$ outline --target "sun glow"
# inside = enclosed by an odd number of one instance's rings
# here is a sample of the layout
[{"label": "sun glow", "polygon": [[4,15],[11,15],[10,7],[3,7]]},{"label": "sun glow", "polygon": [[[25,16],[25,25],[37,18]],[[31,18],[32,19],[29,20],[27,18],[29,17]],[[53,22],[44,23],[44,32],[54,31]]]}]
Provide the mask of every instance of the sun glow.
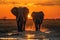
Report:
[{"label": "sun glow", "polygon": [[34,3],[29,3],[26,5],[30,6],[35,4]]},{"label": "sun glow", "polygon": [[32,18],[30,17],[32,16],[28,15],[28,19]]},{"label": "sun glow", "polygon": [[29,38],[34,38],[35,35],[31,34],[26,34],[28,39],[29,40]]}]

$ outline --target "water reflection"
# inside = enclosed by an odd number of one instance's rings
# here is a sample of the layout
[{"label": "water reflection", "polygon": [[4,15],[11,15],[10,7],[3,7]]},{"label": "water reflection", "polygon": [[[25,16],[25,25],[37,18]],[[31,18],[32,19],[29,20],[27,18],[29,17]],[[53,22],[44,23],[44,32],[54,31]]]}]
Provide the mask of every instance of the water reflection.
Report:
[{"label": "water reflection", "polygon": [[[60,36],[59,37],[60,33],[57,33],[55,32],[55,33],[53,32],[51,33],[51,31],[49,31],[47,28],[43,28],[41,27],[41,29],[40,30],[41,30],[41,32],[40,31],[30,31],[33,30],[33,29],[30,30],[29,28],[27,29],[25,32],[22,32],[22,33],[17,33],[17,31],[16,32],[15,31],[10,33],[3,33],[2,35],[0,35],[0,40],[55,40],[56,39],[57,40],[57,39],[60,40]],[[28,32],[27,30],[29,30]],[[55,36],[57,36],[55,37]],[[50,33],[51,33],[51,34]]]},{"label": "water reflection", "polygon": [[36,36],[33,34],[26,34],[26,35],[28,39],[33,38]]},{"label": "water reflection", "polygon": [[0,38],[0,40],[17,40],[17,38]]},{"label": "water reflection", "polygon": [[10,34],[8,33],[7,32],[8,36],[6,37],[0,38],[2,40],[48,40],[50,39],[46,38],[45,34],[46,36],[46,34],[40,32],[36,33],[38,32],[33,33],[35,32],[22,32],[24,33],[19,33],[17,36],[17,33],[13,33],[15,34],[11,33]]},{"label": "water reflection", "polygon": [[[26,32],[23,32],[18,34],[17,32],[6,33],[6,34],[4,34],[6,36],[0,38],[0,40],[49,40],[49,38],[47,38],[47,35],[50,33],[50,31],[49,32],[47,28],[43,28],[41,27],[40,31],[41,30],[41,32],[39,32],[39,31],[35,32],[35,29],[33,30],[32,28],[31,30],[28,28],[28,29],[26,29]],[[30,31],[27,31],[27,30],[30,30]],[[32,30],[32,31],[31,30]],[[47,34],[46,33],[47,33]]]},{"label": "water reflection", "polygon": [[50,40],[48,39],[24,39],[12,38],[14,39],[8,38],[2,38],[4,39],[1,38],[0,40]]}]

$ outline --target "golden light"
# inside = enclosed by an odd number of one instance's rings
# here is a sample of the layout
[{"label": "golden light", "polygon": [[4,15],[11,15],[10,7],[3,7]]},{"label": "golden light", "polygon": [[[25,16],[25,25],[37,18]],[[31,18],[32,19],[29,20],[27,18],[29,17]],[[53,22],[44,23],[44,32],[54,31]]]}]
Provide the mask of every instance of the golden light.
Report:
[{"label": "golden light", "polygon": [[28,39],[30,38],[34,38],[35,35],[33,34],[26,34]]},{"label": "golden light", "polygon": [[28,19],[32,18],[30,17],[32,16],[28,15]]},{"label": "golden light", "polygon": [[35,4],[34,3],[29,3],[26,5],[30,6]]}]

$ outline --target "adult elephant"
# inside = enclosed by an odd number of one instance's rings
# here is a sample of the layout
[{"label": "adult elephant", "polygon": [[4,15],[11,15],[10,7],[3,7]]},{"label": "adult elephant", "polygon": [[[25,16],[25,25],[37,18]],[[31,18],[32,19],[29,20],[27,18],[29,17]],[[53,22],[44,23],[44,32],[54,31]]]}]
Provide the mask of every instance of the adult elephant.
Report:
[{"label": "adult elephant", "polygon": [[17,8],[19,7],[15,7],[11,9],[12,14],[16,16],[17,24],[18,28],[18,32],[25,31],[25,26],[27,18],[28,12],[29,14],[29,9],[26,7],[21,7]]},{"label": "adult elephant", "polygon": [[36,31],[39,31],[40,29],[40,27],[43,21],[44,17],[44,13],[41,11],[39,12],[32,12],[31,16],[32,16],[33,21],[35,25]]}]

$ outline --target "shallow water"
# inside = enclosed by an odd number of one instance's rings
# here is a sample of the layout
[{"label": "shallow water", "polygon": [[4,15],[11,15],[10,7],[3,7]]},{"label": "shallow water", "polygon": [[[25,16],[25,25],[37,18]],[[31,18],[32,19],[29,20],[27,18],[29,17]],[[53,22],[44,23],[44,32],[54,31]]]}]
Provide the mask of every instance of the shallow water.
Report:
[{"label": "shallow water", "polygon": [[[60,26],[59,25],[57,25],[59,23],[60,24],[60,22],[59,21],[56,23],[56,22],[54,22],[54,20],[52,22],[51,21],[47,22],[49,20],[45,21],[45,23],[42,23],[47,25],[42,25],[43,27],[41,27],[41,29],[40,28],[41,32],[38,31],[38,32],[35,31],[34,24],[30,24],[31,21],[28,21],[27,25],[26,25],[26,32],[19,33],[16,31],[17,30],[17,27],[15,27],[16,26],[16,24],[14,20],[13,21],[10,21],[8,20],[8,22],[6,23],[3,21],[2,25],[0,24],[0,30],[2,30],[2,31],[8,31],[8,33],[3,33],[3,32],[0,32],[0,40],[60,40],[60,32],[57,33],[57,32],[54,32],[55,30],[54,31],[49,31],[49,29],[46,28],[43,28],[45,26],[45,27],[56,27],[56,29],[60,28]],[[10,32],[10,31],[13,31],[13,32]],[[53,25],[52,23],[54,23]],[[29,30],[28,32],[27,30]],[[47,24],[47,23],[49,23]],[[54,26],[54,25],[56,25]],[[58,26],[56,27],[56,26]],[[57,28],[57,27],[59,27]],[[14,22],[13,21],[14,21]],[[50,22],[51,22],[51,23]],[[15,23],[15,24],[14,24]],[[56,24],[55,23],[56,23]],[[48,25],[49,24],[49,25]],[[51,25],[50,24],[51,24]],[[9,30],[9,31],[8,30]],[[14,30],[14,31],[13,31]]]},{"label": "shallow water", "polygon": [[0,39],[3,40],[60,40],[60,33],[53,32],[51,33],[46,33],[38,31],[37,32],[33,31],[24,31],[26,32],[14,33],[15,32],[9,33],[4,33],[6,34],[2,33],[5,34],[1,36],[0,34]]}]

